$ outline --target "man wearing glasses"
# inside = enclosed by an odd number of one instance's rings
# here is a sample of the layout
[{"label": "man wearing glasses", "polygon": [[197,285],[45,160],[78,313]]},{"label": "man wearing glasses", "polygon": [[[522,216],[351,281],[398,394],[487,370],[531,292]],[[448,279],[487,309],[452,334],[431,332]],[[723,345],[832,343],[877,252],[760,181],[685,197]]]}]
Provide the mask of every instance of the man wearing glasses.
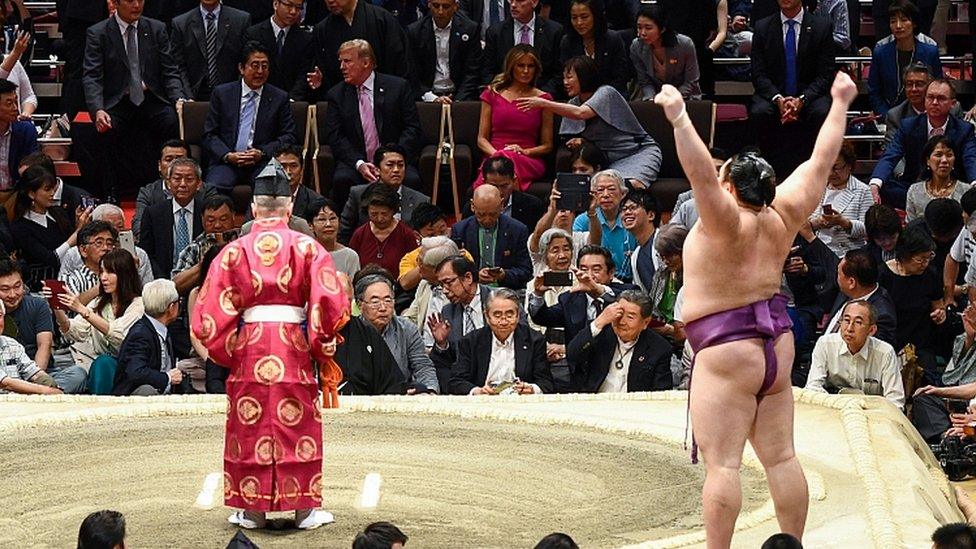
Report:
[{"label": "man wearing glasses", "polygon": [[72,293],[78,295],[80,301],[86,304],[98,295],[100,266],[101,259],[107,253],[115,249],[118,234],[114,227],[105,221],[91,221],[79,230],[78,237],[78,249],[83,263],[73,270],[65,273],[60,278],[65,284],[66,289]]}]

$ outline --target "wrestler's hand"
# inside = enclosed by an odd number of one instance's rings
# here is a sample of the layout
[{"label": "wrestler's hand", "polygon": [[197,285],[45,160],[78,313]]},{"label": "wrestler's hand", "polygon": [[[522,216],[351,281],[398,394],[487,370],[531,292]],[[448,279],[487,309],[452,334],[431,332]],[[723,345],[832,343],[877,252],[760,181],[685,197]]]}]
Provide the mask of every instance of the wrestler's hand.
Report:
[{"label": "wrestler's hand", "polygon": [[857,97],[858,93],[857,87],[848,74],[838,70],[831,88],[831,97],[836,102],[840,102],[844,105],[849,105]]},{"label": "wrestler's hand", "polygon": [[619,303],[612,303],[614,304],[607,305],[600,314],[594,320],[596,327],[601,330],[608,325],[611,325],[622,317],[624,311]]},{"label": "wrestler's hand", "polygon": [[685,110],[684,100],[680,92],[673,86],[669,84],[664,84],[660,92],[654,98],[654,102],[662,107],[668,120],[673,124],[676,120]]}]

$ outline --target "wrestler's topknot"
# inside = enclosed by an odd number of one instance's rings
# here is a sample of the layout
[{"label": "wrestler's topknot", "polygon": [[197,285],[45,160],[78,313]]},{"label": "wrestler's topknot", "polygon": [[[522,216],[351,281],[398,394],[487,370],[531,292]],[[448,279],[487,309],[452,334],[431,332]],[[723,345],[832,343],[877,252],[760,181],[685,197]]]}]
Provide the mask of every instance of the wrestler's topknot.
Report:
[{"label": "wrestler's topknot", "polygon": [[729,178],[736,188],[738,197],[742,202],[755,206],[769,206],[775,198],[776,176],[772,166],[755,152],[745,152],[734,157],[729,166]]}]

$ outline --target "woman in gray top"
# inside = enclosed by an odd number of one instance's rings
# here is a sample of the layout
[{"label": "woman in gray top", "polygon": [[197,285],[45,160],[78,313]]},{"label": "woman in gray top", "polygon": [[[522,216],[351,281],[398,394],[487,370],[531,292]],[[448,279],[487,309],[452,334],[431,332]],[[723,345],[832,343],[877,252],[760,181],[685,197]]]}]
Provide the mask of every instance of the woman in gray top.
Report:
[{"label": "woman in gray top", "polygon": [[321,198],[308,210],[315,212],[315,216],[308,220],[316,239],[331,254],[336,271],[346,273],[351,279],[360,269],[360,260],[356,251],[338,243],[337,238],[339,227],[339,218],[335,204],[329,199]]},{"label": "woman in gray top", "polygon": [[571,149],[579,148],[584,138],[596,145],[605,155],[609,163],[608,168],[616,170],[626,179],[633,179],[650,186],[657,178],[662,158],[661,149],[642,127],[624,97],[611,86],[599,84],[599,72],[594,61],[584,55],[569,59],[564,66],[564,85],[567,93],[571,98],[567,104],[538,97],[516,98],[519,109],[526,111],[536,108],[544,109],[562,117],[559,135],[570,138],[565,145]]},{"label": "woman in gray top", "polygon": [[912,221],[923,216],[926,206],[933,200],[940,198],[950,198],[959,202],[963,194],[970,189],[971,184],[956,180],[953,173],[956,154],[949,139],[943,135],[933,137],[928,141],[923,149],[922,157],[926,165],[923,171],[922,180],[910,186],[907,192],[906,201],[906,221]]},{"label": "woman in gray top", "polygon": [[667,27],[662,9],[657,5],[641,7],[636,20],[637,37],[630,44],[630,57],[636,74],[639,91],[639,98],[643,100],[652,100],[664,84],[670,84],[677,88],[685,100],[694,100],[701,99],[701,90],[699,84],[700,75],[695,46],[691,38],[674,32]]}]

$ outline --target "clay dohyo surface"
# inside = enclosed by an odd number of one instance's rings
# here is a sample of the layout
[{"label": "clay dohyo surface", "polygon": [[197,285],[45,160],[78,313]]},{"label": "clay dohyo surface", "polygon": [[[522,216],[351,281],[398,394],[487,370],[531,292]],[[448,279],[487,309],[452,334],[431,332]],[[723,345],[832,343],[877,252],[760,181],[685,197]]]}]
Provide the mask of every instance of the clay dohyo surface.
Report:
[{"label": "clay dohyo surface", "polygon": [[[307,533],[291,529],[246,532],[261,547],[349,547],[356,532],[373,520],[391,520],[412,538],[407,547],[531,547],[548,532],[567,531],[584,547],[612,547],[701,529],[699,495],[705,468],[691,465],[682,448],[587,429],[443,417],[366,412],[325,415],[324,507],[335,514],[336,523]],[[206,512],[192,506],[207,473],[222,471],[223,416],[215,414],[198,417],[167,417],[102,421],[5,433],[0,452],[0,475],[6,488],[0,492],[0,547],[74,547],[80,522],[91,511],[110,507],[125,513],[130,547],[224,547],[235,532],[217,489],[217,507]],[[763,478],[751,469],[743,469],[744,513],[761,505],[768,497]],[[382,475],[382,496],[377,510],[363,511],[356,508],[364,476],[372,471]]]}]

